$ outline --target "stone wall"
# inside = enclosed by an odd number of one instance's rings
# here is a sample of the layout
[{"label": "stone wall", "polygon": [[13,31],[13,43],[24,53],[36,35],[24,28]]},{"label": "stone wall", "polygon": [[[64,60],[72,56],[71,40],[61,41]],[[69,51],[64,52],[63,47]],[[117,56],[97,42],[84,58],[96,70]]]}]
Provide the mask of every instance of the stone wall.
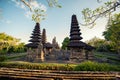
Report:
[{"label": "stone wall", "polygon": [[65,50],[55,49],[47,50],[43,52],[43,50],[37,49],[28,49],[27,54],[28,54],[27,57],[27,61],[34,62],[42,62],[47,61],[45,62],[49,61],[53,61],[56,62],[61,61],[62,62],[66,61],[73,62],[81,62],[87,60],[94,60],[94,56],[92,52],[93,51],[87,51],[83,50],[77,51],[79,52],[72,50],[73,51],[69,50]]}]

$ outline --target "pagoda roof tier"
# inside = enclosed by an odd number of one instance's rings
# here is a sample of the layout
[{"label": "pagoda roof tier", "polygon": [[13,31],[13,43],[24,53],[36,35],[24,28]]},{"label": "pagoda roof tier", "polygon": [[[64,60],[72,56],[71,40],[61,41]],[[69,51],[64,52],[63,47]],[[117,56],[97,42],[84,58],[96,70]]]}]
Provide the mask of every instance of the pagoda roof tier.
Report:
[{"label": "pagoda roof tier", "polygon": [[70,24],[73,26],[77,26],[79,24],[72,21],[73,23]]},{"label": "pagoda roof tier", "polygon": [[29,38],[36,38],[41,39],[41,36],[32,36]]},{"label": "pagoda roof tier", "polygon": [[81,35],[81,33],[77,32],[72,32],[70,35],[70,36],[75,35]]},{"label": "pagoda roof tier", "polygon": [[35,29],[33,30],[39,30],[41,28],[39,26],[35,26]]},{"label": "pagoda roof tier", "polygon": [[90,51],[94,49],[95,49],[95,48],[87,44],[86,43],[85,49]]},{"label": "pagoda roof tier", "polygon": [[35,35],[40,36],[40,33],[32,33],[32,35]]},{"label": "pagoda roof tier", "polygon": [[38,30],[35,31],[35,30],[31,32],[36,33],[40,33],[40,31]]},{"label": "pagoda roof tier", "polygon": [[79,42],[77,41],[75,42],[70,42],[68,45],[68,47],[73,48],[84,48],[85,46],[84,42],[80,41]]},{"label": "pagoda roof tier", "polygon": [[31,39],[30,38],[29,42],[32,42],[30,43],[25,46],[32,48],[37,48],[38,46],[41,42],[41,38],[40,25],[41,24],[37,23],[36,24],[32,32],[33,32],[30,37]]},{"label": "pagoda roof tier", "polygon": [[38,48],[39,43],[30,43],[26,45],[27,47],[32,48]]},{"label": "pagoda roof tier", "polygon": [[95,49],[95,48],[81,41],[77,42],[78,41],[74,42],[73,41],[69,43],[68,46],[68,47],[73,48],[83,48],[83,49],[91,51],[91,50]]},{"label": "pagoda roof tier", "polygon": [[71,27],[75,28],[79,28],[79,26],[77,25],[72,25]]},{"label": "pagoda roof tier", "polygon": [[30,41],[29,39],[29,42],[40,42],[40,39],[36,38],[33,39],[33,37]]},{"label": "pagoda roof tier", "polygon": [[78,28],[74,28],[72,27],[70,31],[70,32],[74,31],[78,31],[79,33],[80,29]]},{"label": "pagoda roof tier", "polygon": [[78,35],[71,35],[70,41],[71,40],[79,40],[84,39]]},{"label": "pagoda roof tier", "polygon": [[48,42],[44,44],[44,48],[48,48],[49,49],[53,48],[53,45],[50,43]]}]

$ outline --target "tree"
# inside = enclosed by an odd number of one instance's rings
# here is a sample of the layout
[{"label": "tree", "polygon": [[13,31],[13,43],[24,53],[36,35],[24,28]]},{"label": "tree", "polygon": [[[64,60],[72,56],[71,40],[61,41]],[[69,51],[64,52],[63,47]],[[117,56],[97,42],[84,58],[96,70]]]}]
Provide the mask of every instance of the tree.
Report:
[{"label": "tree", "polygon": [[97,51],[99,51],[104,52],[102,51],[106,52],[113,51],[113,46],[110,44],[113,44],[109,41],[106,41],[106,40],[95,37],[90,40],[86,42],[88,43],[88,44],[95,47]]},{"label": "tree", "polygon": [[[32,13],[32,20],[36,22],[37,23],[41,22],[39,21],[46,19],[44,18],[45,14],[45,10],[44,10],[40,8],[35,9],[37,8],[33,8],[33,6],[31,4],[33,0],[20,0],[23,4],[27,6]],[[52,7],[56,7],[60,8],[62,7],[58,4],[58,0],[46,0],[49,6]]]},{"label": "tree", "polygon": [[47,41],[46,34],[46,29],[43,29],[42,34],[42,42],[43,46]]},{"label": "tree", "polygon": [[62,49],[66,50],[67,48],[68,43],[70,42],[69,37],[68,37],[64,38],[64,39],[62,43]]},{"label": "tree", "polygon": [[107,27],[106,31],[103,32],[103,37],[104,35],[105,39],[112,42],[114,46],[114,49],[117,50],[118,53],[120,53],[120,14],[116,14],[110,19],[112,20],[108,21]]},{"label": "tree", "polygon": [[[83,9],[82,13],[83,15],[84,21],[85,23],[81,25],[87,26],[90,25],[94,26],[97,19],[101,17],[106,17],[110,18],[111,14],[115,11],[116,11],[116,7],[117,9],[120,5],[120,0],[114,0],[112,1],[108,1],[104,3],[104,5],[99,7],[94,10],[88,9],[90,8]],[[101,1],[99,0],[96,1],[101,2],[102,0]]]},{"label": "tree", "polygon": [[[24,43],[20,43],[20,39],[15,38],[13,37],[4,33],[0,33],[0,53],[7,53],[7,52],[13,53],[13,52],[24,52],[25,50],[22,49],[25,49],[25,47],[24,47]],[[21,48],[23,51],[21,51]]]}]

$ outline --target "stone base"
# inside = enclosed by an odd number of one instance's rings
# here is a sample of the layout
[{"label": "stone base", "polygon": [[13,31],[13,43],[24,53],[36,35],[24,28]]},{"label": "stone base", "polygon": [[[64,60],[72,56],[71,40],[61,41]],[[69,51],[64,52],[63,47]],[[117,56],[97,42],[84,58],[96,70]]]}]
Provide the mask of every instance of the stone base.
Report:
[{"label": "stone base", "polygon": [[44,54],[41,50],[41,52],[37,50],[39,49],[30,49],[32,50],[27,50],[27,61],[34,62],[43,62],[44,60]]},{"label": "stone base", "polygon": [[72,52],[71,54],[73,55],[70,55],[70,61],[73,62],[71,61],[76,62],[81,62],[85,60],[85,54],[82,52]]}]

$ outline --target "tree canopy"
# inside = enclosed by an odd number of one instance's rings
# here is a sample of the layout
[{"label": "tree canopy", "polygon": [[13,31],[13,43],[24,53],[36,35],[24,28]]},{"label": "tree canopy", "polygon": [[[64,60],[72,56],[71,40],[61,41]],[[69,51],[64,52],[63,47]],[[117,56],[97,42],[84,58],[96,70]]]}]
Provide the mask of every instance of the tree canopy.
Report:
[{"label": "tree canopy", "polygon": [[18,52],[16,53],[20,52],[24,52],[25,50],[24,44],[25,45],[24,43],[20,43],[20,39],[15,38],[11,36],[4,33],[0,33],[0,54],[5,53],[12,53],[16,52],[14,53]]},{"label": "tree canopy", "polygon": [[62,47],[61,48],[65,50],[65,48],[66,50],[69,42],[70,42],[69,37],[65,37],[62,43]]},{"label": "tree canopy", "polygon": [[[85,23],[81,25],[88,26],[90,25],[94,26],[97,19],[101,17],[106,17],[110,18],[111,14],[116,11],[117,7],[118,9],[120,5],[120,0],[110,0],[106,2],[105,1],[104,5],[99,6],[99,7],[94,10],[92,10],[89,8],[82,9],[84,10],[82,12],[84,20]],[[101,0],[96,0],[100,3],[103,1]]]},{"label": "tree canopy", "polygon": [[120,52],[120,14],[115,14],[111,19],[110,21],[109,19],[107,26],[106,31],[103,32],[103,36],[104,36],[106,40],[111,41],[112,41],[113,44],[118,53]]},{"label": "tree canopy", "polygon": [[[45,19],[45,12],[47,12],[43,9],[39,7],[37,8],[35,8],[31,5],[32,1],[33,0],[19,0],[26,6],[27,6],[32,13],[32,20],[39,23],[40,21]],[[58,0],[46,0],[47,4],[48,2],[49,7],[56,7],[61,8],[61,5],[58,4]],[[16,0],[16,1],[17,1],[18,0]]]}]

